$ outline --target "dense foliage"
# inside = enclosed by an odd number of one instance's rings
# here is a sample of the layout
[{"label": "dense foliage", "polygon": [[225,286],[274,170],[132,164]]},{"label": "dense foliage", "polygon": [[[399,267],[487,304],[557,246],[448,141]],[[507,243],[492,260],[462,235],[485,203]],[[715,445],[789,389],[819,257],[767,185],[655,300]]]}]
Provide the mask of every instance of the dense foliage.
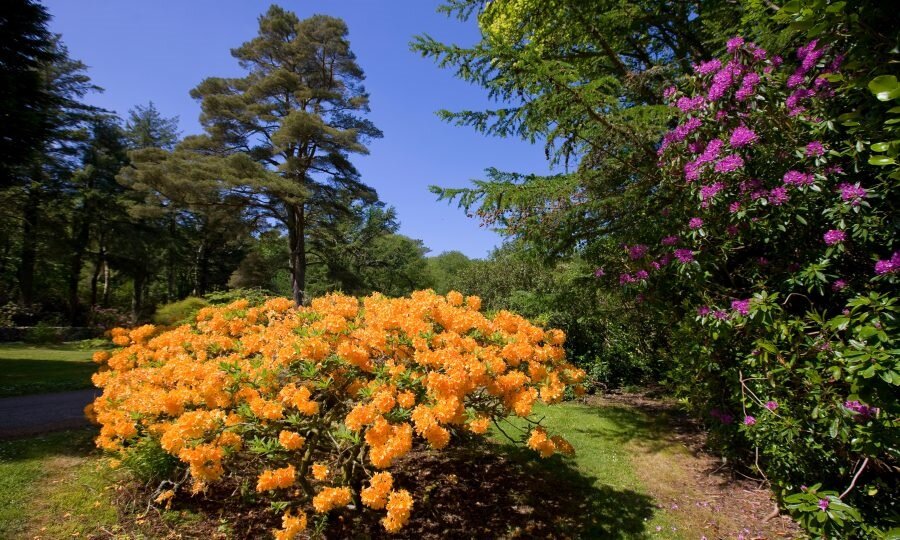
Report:
[{"label": "dense foliage", "polygon": [[357,509],[387,510],[382,523],[388,531],[398,531],[408,520],[415,504],[408,491],[395,484],[389,468],[418,445],[439,451],[464,433],[483,436],[491,425],[513,415],[530,420],[518,438],[543,457],[575,451],[563,438],[549,435],[531,415],[534,402],[558,403],[569,385],[578,391],[585,374],[564,361],[562,331],[544,330],[505,310],[490,318],[479,312],[481,299],[452,292],[444,297],[427,291],[394,300],[377,294],[361,300],[336,294],[314,299],[309,308],[295,308],[291,300],[276,297],[255,308],[244,299],[225,306],[201,308],[194,323],[161,333],[153,326],[114,330],[113,341],[122,348],[94,355],[105,369],[93,378],[104,392],[87,410],[102,425],[98,445],[119,455],[139,473],[161,482],[152,497],[161,505],[187,492],[200,493],[219,483],[249,487],[283,513],[283,529],[274,532],[277,539],[292,539],[306,528],[309,509],[323,517],[354,502]]},{"label": "dense foliage", "polygon": [[[422,39],[415,46],[512,103],[512,109],[446,115],[487,132],[547,138],[553,156],[577,163],[573,170],[549,178],[489,171],[490,179],[461,190],[435,189],[539,252],[566,261],[594,261],[595,289],[624,293],[668,330],[674,353],[667,361],[669,386],[713,429],[715,442],[751,472],[772,483],[782,503],[813,533],[829,537],[878,536],[896,524],[898,415],[897,290],[897,102],[900,90],[890,68],[896,64],[899,17],[884,4],[876,2],[793,1],[781,6],[750,1],[719,8],[713,3],[697,5],[689,25],[669,19],[682,33],[647,57],[670,61],[668,68],[635,61],[634,47],[667,32],[643,32],[645,22],[666,2],[623,3],[627,23],[601,35],[586,19],[572,16],[583,2],[450,2],[464,17],[477,11],[483,39],[475,48],[463,49]],[[707,34],[692,48],[694,33],[703,28],[734,28],[746,37],[718,38]]]}]

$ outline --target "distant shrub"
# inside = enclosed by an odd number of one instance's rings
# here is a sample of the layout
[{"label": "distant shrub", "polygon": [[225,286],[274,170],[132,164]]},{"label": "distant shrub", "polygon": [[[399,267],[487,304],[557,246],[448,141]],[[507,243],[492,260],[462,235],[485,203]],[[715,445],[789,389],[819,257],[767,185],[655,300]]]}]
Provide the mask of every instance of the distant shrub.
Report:
[{"label": "distant shrub", "polygon": [[158,308],[152,318],[154,323],[161,326],[174,326],[192,321],[200,309],[206,307],[210,304],[207,300],[197,297],[187,297],[185,299],[163,305]]},{"label": "distant shrub", "polygon": [[238,300],[247,301],[249,306],[260,306],[268,299],[275,295],[269,291],[259,288],[236,288],[224,291],[218,291],[204,295],[203,298],[213,305],[219,305],[230,304]]},{"label": "distant shrub", "polygon": [[38,324],[28,330],[25,334],[23,338],[25,342],[35,344],[58,343],[62,341],[61,335],[57,328],[55,328],[44,322],[39,322]]}]

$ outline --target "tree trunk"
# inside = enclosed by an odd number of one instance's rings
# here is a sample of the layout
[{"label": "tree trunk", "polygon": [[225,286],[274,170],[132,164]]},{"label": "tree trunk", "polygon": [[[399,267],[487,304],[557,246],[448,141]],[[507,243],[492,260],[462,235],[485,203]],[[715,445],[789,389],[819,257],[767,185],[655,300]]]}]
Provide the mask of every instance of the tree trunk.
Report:
[{"label": "tree trunk", "polygon": [[19,301],[22,306],[30,306],[33,302],[33,291],[37,244],[36,234],[39,216],[39,195],[37,186],[33,184],[29,188],[23,211],[22,241],[18,271],[19,293]]},{"label": "tree trunk", "polygon": [[140,319],[143,306],[143,292],[145,281],[145,275],[143,271],[138,271],[135,275],[133,279],[134,284],[133,288],[132,303],[132,318],[134,323],[137,323]]},{"label": "tree trunk", "polygon": [[[91,285],[90,306],[92,310],[97,305],[98,291],[98,284],[100,275],[105,264],[105,239],[104,234],[101,230],[98,240],[98,249],[97,256],[94,261],[94,269],[91,280]],[[102,229],[102,224],[100,228]]]},{"label": "tree trunk", "polygon": [[288,213],[288,228],[290,248],[290,260],[293,300],[298,307],[306,303],[305,282],[307,261],[305,247],[305,207],[301,204],[295,204],[290,206]]},{"label": "tree trunk", "polygon": [[108,307],[110,300],[110,271],[108,262],[106,259],[104,253],[103,266],[103,274],[104,278],[103,285],[103,307]]},{"label": "tree trunk", "polygon": [[199,296],[206,294],[208,286],[208,251],[206,245],[206,239],[200,241],[197,253],[195,264],[195,277],[194,290],[192,295]]},{"label": "tree trunk", "polygon": [[169,218],[168,227],[169,234],[167,250],[167,302],[172,302],[176,299],[175,284],[175,241],[176,223],[174,215],[170,214]]},{"label": "tree trunk", "polygon": [[80,309],[78,295],[78,289],[83,262],[83,259],[89,237],[90,229],[90,224],[85,215],[81,221],[73,241],[74,242],[72,255],[70,262],[68,281],[68,297],[70,321],[73,326],[79,325]]}]

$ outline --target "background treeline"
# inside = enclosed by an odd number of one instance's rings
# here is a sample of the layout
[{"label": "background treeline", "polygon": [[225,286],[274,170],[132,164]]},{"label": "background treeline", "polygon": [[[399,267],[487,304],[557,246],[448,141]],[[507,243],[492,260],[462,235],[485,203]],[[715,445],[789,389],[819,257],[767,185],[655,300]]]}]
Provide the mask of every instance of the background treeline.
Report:
[{"label": "background treeline", "polygon": [[[60,324],[105,326],[149,319],[158,305],[232,289],[257,289],[269,294],[293,295],[290,230],[279,218],[278,196],[272,186],[281,179],[250,162],[213,160],[211,147],[231,145],[242,133],[221,134],[205,107],[204,120],[210,127],[208,136],[181,138],[177,118],[167,117],[152,104],[137,105],[123,118],[84,103],[87,94],[102,90],[92,83],[85,65],[69,56],[61,37],[47,31],[48,13],[38,2],[18,0],[4,4],[0,17],[2,145],[0,163],[0,325]],[[311,165],[323,171],[318,194],[308,188],[317,184],[310,174],[296,196],[314,216],[307,216],[304,252],[305,290],[309,296],[337,289],[356,295],[378,290],[393,296],[432,285],[424,243],[399,234],[395,211],[380,201],[373,190],[360,182],[345,153],[365,151],[360,141],[347,137],[347,132],[380,136],[363,118],[350,125],[347,115],[325,119],[322,112],[308,122],[337,131],[319,133],[320,156],[309,156]],[[318,38],[317,51],[346,36],[346,28],[337,20],[321,16],[303,22]],[[328,98],[365,111],[365,94],[360,85],[351,95]],[[344,75],[361,80],[362,74],[348,50],[342,50]],[[194,91],[199,100],[203,91],[213,94],[222,79],[210,78]],[[250,135],[240,157],[260,154],[258,142]],[[273,7],[268,20],[297,20],[293,15]],[[223,185],[224,179],[243,174],[240,185]],[[208,159],[199,164],[187,161],[201,156]],[[293,103],[285,117],[300,107]]]}]

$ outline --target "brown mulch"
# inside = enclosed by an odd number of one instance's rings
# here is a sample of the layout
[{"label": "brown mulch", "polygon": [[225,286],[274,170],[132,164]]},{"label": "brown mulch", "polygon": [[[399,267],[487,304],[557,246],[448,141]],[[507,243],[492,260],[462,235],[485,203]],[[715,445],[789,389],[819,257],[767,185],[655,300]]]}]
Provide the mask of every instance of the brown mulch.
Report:
[{"label": "brown mulch", "polygon": [[[645,520],[653,515],[653,501],[645,495],[633,491],[593,486],[593,479],[586,478],[558,458],[543,462],[534,461],[532,453],[507,447],[502,450],[483,441],[479,446],[471,442],[440,453],[415,450],[391,468],[396,484],[410,490],[414,500],[413,518],[398,534],[388,534],[379,522],[384,512],[355,512],[350,509],[332,512],[324,533],[325,538],[394,539],[546,538],[641,538]],[[242,497],[240,486],[218,485],[204,496],[179,499],[171,511],[164,513],[154,509],[143,515],[148,490],[134,484],[120,491],[118,501],[124,530],[154,538],[270,538],[271,530],[280,526],[280,515],[249,493]]]}]

